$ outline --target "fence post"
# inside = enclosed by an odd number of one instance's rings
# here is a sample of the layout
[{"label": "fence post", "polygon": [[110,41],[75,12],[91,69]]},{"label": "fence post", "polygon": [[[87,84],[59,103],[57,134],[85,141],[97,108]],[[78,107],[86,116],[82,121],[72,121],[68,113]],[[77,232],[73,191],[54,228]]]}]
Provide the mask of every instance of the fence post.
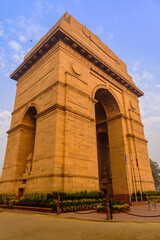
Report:
[{"label": "fence post", "polygon": [[106,220],[111,220],[110,206],[109,203],[109,198],[107,188],[106,191]]},{"label": "fence post", "polygon": [[58,194],[58,198],[57,207],[57,215],[60,215],[60,194]]}]

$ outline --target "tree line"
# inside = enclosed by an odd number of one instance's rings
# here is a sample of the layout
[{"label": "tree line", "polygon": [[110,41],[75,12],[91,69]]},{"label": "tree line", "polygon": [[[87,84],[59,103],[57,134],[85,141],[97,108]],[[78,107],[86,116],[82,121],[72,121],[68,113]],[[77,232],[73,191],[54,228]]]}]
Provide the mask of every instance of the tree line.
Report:
[{"label": "tree line", "polygon": [[159,190],[160,190],[160,169],[158,163],[156,161],[152,161],[150,158],[150,164],[152,172],[153,177],[155,184],[156,189]]}]

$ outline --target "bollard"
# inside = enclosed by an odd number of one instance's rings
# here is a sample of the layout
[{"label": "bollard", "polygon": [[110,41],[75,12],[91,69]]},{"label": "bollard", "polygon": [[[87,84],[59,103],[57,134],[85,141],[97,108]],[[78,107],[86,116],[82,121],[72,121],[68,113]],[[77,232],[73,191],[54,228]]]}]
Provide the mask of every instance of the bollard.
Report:
[{"label": "bollard", "polygon": [[106,193],[106,220],[111,220],[111,215],[110,211],[109,198],[107,190]]},{"label": "bollard", "polygon": [[57,215],[60,215],[60,194],[58,194],[58,198],[57,207]]}]

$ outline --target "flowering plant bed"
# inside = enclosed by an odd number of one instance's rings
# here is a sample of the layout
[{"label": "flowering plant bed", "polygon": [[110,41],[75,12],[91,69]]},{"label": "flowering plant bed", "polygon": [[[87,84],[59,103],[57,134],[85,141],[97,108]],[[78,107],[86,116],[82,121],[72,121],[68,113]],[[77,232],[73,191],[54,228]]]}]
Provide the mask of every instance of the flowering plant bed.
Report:
[{"label": "flowering plant bed", "polygon": [[[119,212],[123,213],[122,212],[130,211],[130,207],[129,205],[125,203],[126,204],[119,202],[119,204],[110,204],[110,208],[111,214],[116,213],[121,213]],[[97,212],[106,213],[106,205],[103,201],[103,203],[97,205]]]}]

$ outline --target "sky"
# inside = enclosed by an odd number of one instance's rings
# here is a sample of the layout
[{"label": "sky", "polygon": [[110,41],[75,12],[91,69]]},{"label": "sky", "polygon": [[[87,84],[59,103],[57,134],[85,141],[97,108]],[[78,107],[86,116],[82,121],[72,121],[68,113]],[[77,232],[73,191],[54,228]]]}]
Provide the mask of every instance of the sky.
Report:
[{"label": "sky", "polygon": [[16,81],[9,78],[10,74],[22,63],[24,57],[28,52],[37,42],[59,19],[66,11],[87,27],[94,33],[99,36],[102,41],[118,56],[127,64],[128,73],[132,76],[133,80],[140,89],[144,92],[144,96],[139,98],[142,121],[144,125],[145,136],[148,142],[149,157],[160,165],[160,0],[98,0],[33,0],[0,0],[0,174],[3,165],[6,147],[7,137],[6,131],[10,129],[11,113],[13,110],[16,91]]}]

